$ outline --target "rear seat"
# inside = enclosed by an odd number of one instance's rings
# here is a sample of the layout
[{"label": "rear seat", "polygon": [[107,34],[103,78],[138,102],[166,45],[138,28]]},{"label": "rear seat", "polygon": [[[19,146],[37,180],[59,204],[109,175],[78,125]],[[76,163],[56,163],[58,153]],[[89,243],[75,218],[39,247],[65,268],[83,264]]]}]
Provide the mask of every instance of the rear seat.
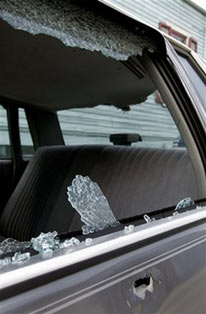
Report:
[{"label": "rear seat", "polygon": [[87,175],[94,181],[98,183],[108,200],[115,216],[119,219],[137,215],[173,205],[183,198],[188,196],[197,199],[197,190],[193,171],[186,151],[181,149],[177,150],[138,148],[111,146],[56,146],[54,147],[45,147],[38,150],[29,164],[6,206],[0,219],[0,234],[6,237],[12,237],[21,240],[29,240],[32,236],[36,236],[42,231],[46,232],[56,230],[60,232],[70,231],[81,227],[81,222],[78,213],[72,208],[67,199],[66,188],[72,181],[76,174]]}]

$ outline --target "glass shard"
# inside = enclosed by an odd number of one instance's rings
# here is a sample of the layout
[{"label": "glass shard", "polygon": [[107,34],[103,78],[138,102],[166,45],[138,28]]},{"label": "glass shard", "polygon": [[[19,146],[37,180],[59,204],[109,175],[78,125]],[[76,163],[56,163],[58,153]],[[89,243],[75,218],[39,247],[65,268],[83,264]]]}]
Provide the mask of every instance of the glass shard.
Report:
[{"label": "glass shard", "polygon": [[82,231],[83,235],[88,235],[86,234],[94,233],[95,232],[95,228],[87,225],[83,225],[82,227]]},{"label": "glass shard", "polygon": [[124,233],[130,233],[134,231],[134,225],[128,225],[130,226],[125,226],[124,229]]},{"label": "glass shard", "polygon": [[54,250],[59,248],[60,240],[56,238],[57,234],[56,230],[52,232],[45,233],[41,233],[38,237],[34,238],[31,239],[31,247],[36,251],[40,253],[48,255],[49,254]]},{"label": "glass shard", "polygon": [[5,257],[4,259],[0,259],[0,267],[7,266],[10,264],[11,264],[12,261],[10,257]]},{"label": "glass shard", "polygon": [[61,243],[60,247],[63,248],[72,247],[76,246],[80,244],[80,242],[77,238],[73,237],[71,239],[67,239],[62,243]]},{"label": "glass shard", "polygon": [[195,203],[192,199],[191,197],[187,197],[185,198],[178,203],[175,209],[176,210],[183,208],[184,208],[194,205]]},{"label": "glass shard", "polygon": [[177,211],[173,211],[175,212],[171,215],[174,216],[179,215],[179,212]]},{"label": "glass shard", "polygon": [[12,258],[12,263],[16,264],[21,263],[23,263],[29,260],[30,258],[30,253],[28,252],[26,253],[22,253],[24,254],[19,253],[15,253],[13,257]]},{"label": "glass shard", "polygon": [[114,58],[118,60],[126,60],[131,56],[142,54],[143,48],[149,48],[151,51],[157,49],[157,45],[144,33],[139,32],[138,36],[135,34],[136,30],[131,29],[129,30],[121,26],[120,23],[114,23],[93,12],[89,7],[85,8],[84,4],[79,6],[77,2],[69,0],[43,0],[15,0],[9,1],[5,0],[1,0],[0,11],[0,17],[16,29],[26,31],[34,35],[39,34],[45,34],[57,38],[63,42],[66,46],[83,48],[92,51],[101,51],[105,56]]},{"label": "glass shard", "polygon": [[[43,258],[48,258],[52,256],[54,251],[64,248],[72,248],[72,249],[79,245],[80,243],[79,239],[73,237],[69,239],[67,239],[62,242],[60,240],[57,236],[59,234],[55,231],[51,232],[45,233],[42,232],[38,237],[34,238],[27,242],[22,242],[9,238],[4,240],[0,245],[0,267],[6,266],[10,264],[16,264],[23,263],[29,260],[31,256],[31,252],[25,252],[26,249],[31,249],[41,254]],[[88,242],[93,239],[87,239],[87,244]]]},{"label": "glass shard", "polygon": [[5,255],[9,253],[13,253],[20,252],[30,247],[30,242],[21,242],[11,238],[6,238],[0,245],[0,258]]},{"label": "glass shard", "polygon": [[116,227],[119,223],[114,216],[107,200],[97,183],[94,182],[87,176],[76,175],[75,179],[72,181],[72,185],[67,188],[68,199],[71,204],[77,211],[81,217],[81,221],[85,223],[86,225],[82,227],[83,234],[88,234],[97,231],[102,230],[108,227]]},{"label": "glass shard", "polygon": [[85,245],[88,246],[92,244],[93,240],[92,238],[86,238],[85,241]]}]

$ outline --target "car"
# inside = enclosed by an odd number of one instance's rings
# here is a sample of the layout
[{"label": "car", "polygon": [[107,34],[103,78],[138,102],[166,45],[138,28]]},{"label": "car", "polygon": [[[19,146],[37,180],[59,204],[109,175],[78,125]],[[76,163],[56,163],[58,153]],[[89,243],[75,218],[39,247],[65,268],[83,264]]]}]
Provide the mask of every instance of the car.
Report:
[{"label": "car", "polygon": [[[205,230],[206,208],[206,65],[189,47],[137,19],[109,0],[93,1],[1,1],[0,7],[0,22],[1,42],[0,57],[1,67],[0,88],[1,120],[3,125],[0,167],[1,177],[0,254],[0,294],[1,313],[204,313],[206,306],[205,296],[206,268],[206,234]],[[172,143],[180,136],[186,145],[180,149]],[[161,96],[165,105],[155,102],[156,90]]]}]

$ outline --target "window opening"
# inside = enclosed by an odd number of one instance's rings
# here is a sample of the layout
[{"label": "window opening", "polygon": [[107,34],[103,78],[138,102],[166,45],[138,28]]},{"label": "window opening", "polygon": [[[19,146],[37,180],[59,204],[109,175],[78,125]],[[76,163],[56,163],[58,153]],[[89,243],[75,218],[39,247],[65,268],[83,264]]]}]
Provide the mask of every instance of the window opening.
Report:
[{"label": "window opening", "polygon": [[115,136],[122,137],[123,142],[131,142],[131,146],[138,147],[173,148],[183,147],[179,132],[165,104],[160,105],[156,103],[155,98],[156,93],[152,93],[144,102],[130,106],[130,110],[126,112],[111,105],[98,105],[97,107],[65,110],[57,112],[64,139],[66,145],[98,144],[109,145],[113,145],[113,139]]},{"label": "window opening", "polygon": [[2,108],[4,107],[0,105],[0,158],[3,159],[10,159],[11,157],[11,151],[9,135],[8,129],[8,125],[7,114],[6,109]]},{"label": "window opening", "polygon": [[34,149],[33,142],[31,136],[24,109],[19,109],[19,126],[21,143],[22,153],[23,156],[26,157],[32,156],[34,153]]}]

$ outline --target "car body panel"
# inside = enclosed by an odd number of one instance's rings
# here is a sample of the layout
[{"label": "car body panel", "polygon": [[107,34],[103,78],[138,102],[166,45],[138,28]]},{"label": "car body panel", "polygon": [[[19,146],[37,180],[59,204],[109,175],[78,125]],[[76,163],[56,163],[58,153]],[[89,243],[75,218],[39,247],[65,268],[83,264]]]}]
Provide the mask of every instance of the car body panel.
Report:
[{"label": "car body panel", "polygon": [[[90,265],[79,266],[83,270],[75,271],[75,267],[71,274],[49,283],[45,284],[41,281],[41,286],[33,289],[29,289],[29,283],[26,291],[1,302],[1,306],[4,313],[10,313],[14,311],[25,313],[83,313],[107,313],[146,313],[150,312],[155,313],[171,313],[171,311],[178,313],[184,312],[191,313],[203,313],[205,308],[206,302],[203,291],[206,287],[205,254],[206,244],[205,223],[203,222],[188,229],[176,231],[174,234],[158,239],[153,239],[146,245],[142,245],[130,251],[128,250],[122,254],[113,258],[108,258],[104,261],[98,260]],[[134,287],[135,280],[146,277],[151,276],[153,280],[153,292],[147,291],[144,298],[138,296]]]}]

